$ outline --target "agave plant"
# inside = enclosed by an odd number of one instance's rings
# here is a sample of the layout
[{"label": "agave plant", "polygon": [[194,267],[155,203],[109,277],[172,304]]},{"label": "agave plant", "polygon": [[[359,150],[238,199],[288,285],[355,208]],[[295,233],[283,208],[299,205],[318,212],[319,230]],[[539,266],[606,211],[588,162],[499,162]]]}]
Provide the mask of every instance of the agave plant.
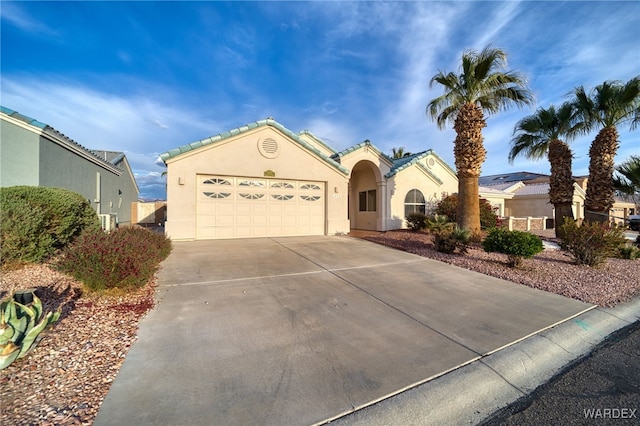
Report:
[{"label": "agave plant", "polygon": [[0,370],[9,366],[17,359],[25,356],[35,347],[42,337],[41,333],[51,324],[59,320],[60,312],[49,312],[43,318],[43,309],[41,300],[31,291],[32,303],[23,304],[16,301],[14,295],[0,302]]}]

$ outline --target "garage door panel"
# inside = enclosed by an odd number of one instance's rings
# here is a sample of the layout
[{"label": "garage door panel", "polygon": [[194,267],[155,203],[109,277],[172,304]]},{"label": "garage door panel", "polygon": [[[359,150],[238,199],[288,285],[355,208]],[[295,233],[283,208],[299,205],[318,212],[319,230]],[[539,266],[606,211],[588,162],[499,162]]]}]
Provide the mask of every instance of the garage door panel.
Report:
[{"label": "garage door panel", "polygon": [[198,189],[196,215],[197,239],[311,235],[324,235],[325,229],[324,182],[277,180],[241,177],[200,175],[198,179],[199,184]]}]

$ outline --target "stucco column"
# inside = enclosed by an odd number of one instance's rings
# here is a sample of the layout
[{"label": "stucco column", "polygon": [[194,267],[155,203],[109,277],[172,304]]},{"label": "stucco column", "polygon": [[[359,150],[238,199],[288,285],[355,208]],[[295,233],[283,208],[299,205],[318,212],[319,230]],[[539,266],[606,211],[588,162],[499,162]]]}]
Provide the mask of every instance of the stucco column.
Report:
[{"label": "stucco column", "polygon": [[376,230],[381,231],[386,231],[387,225],[388,212],[387,191],[387,184],[386,180],[382,180],[377,182],[377,199],[376,203],[377,219]]}]

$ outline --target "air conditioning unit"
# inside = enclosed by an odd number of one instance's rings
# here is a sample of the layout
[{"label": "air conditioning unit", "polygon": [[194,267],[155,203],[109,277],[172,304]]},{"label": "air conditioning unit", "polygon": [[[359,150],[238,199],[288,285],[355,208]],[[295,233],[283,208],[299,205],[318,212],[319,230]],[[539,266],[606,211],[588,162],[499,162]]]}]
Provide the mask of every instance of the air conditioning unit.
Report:
[{"label": "air conditioning unit", "polygon": [[105,231],[112,231],[116,229],[116,225],[117,221],[116,218],[116,214],[99,214],[102,229]]}]

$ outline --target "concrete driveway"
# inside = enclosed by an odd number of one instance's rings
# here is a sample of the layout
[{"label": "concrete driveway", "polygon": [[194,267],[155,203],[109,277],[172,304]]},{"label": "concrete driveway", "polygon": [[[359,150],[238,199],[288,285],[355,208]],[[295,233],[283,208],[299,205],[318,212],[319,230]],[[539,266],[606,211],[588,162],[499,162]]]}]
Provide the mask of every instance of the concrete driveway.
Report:
[{"label": "concrete driveway", "polygon": [[159,275],[158,304],[141,323],[137,342],[131,348],[99,412],[95,425],[252,425],[306,425],[326,422],[439,376],[592,308],[593,306],[350,237],[295,237],[289,238],[177,242]]}]

